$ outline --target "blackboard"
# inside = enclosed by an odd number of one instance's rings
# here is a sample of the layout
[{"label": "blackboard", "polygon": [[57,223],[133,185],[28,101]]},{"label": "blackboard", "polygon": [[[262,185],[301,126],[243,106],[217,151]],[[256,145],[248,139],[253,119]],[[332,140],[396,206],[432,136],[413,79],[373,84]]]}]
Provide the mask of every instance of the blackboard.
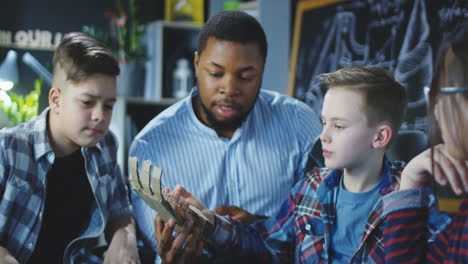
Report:
[{"label": "blackboard", "polygon": [[407,88],[409,100],[407,117],[402,127],[404,129],[416,129],[425,130],[427,126],[426,109],[426,101],[424,97],[424,87],[430,83],[435,53],[442,40],[455,26],[468,18],[468,0],[433,1],[429,0],[397,0],[393,1],[377,0],[356,0],[352,1],[334,0],[312,0],[297,2],[296,16],[291,57],[289,95],[300,99],[312,107],[317,113],[321,112],[323,98],[325,91],[315,78],[319,73],[331,72],[347,66],[376,66],[385,68],[392,72],[396,80]]}]

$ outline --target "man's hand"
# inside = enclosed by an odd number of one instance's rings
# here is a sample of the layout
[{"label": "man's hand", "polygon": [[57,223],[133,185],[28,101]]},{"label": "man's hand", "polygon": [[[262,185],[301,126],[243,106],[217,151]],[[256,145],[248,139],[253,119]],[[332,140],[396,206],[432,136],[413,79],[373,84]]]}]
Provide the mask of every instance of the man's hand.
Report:
[{"label": "man's hand", "polygon": [[410,161],[402,172],[402,177],[400,186],[400,190],[421,188],[428,185],[435,179],[439,184],[444,185],[449,184],[457,195],[460,195],[468,193],[468,161],[456,160],[449,155],[444,144],[441,144],[434,147],[434,171],[432,171],[431,150],[429,149],[421,153]]},{"label": "man's hand", "polygon": [[[155,230],[154,235],[157,241],[158,247],[158,253],[161,258],[163,263],[167,264],[176,263],[193,263],[196,258],[202,254],[204,244],[201,237],[202,231],[202,227],[195,224],[195,220],[187,211],[189,204],[187,200],[181,207],[173,206],[174,210],[184,219],[184,224],[182,230],[173,238],[173,234],[176,223],[175,220],[171,218],[166,223],[157,215],[155,219]],[[177,202],[180,197],[179,195],[172,195]]]},{"label": "man's hand", "polygon": [[134,220],[130,217],[121,217],[123,218],[118,220],[113,224],[117,228],[114,233],[110,244],[105,254],[104,263],[105,264],[123,263],[128,264],[139,264],[140,262],[137,245]]},{"label": "man's hand", "polygon": [[10,253],[6,248],[0,246],[0,264],[18,264],[18,262]]},{"label": "man's hand", "polygon": [[265,218],[264,216],[260,216],[254,215],[245,210],[242,209],[236,206],[220,206],[216,208],[214,212],[217,214],[222,215],[227,215],[237,220],[241,223],[246,224],[251,224],[258,220]]},{"label": "man's hand", "polygon": [[190,192],[183,187],[179,185],[176,185],[172,194],[172,197],[177,201],[179,201],[181,197],[189,204],[187,205],[191,205],[199,209],[206,217],[211,223],[214,223],[214,213],[208,209],[207,208],[201,201]]}]

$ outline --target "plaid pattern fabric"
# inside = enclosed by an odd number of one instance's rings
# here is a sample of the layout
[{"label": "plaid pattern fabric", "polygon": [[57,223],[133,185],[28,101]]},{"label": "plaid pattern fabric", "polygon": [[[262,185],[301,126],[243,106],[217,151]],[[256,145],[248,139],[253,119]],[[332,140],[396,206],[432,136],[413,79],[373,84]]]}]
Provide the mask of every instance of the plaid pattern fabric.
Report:
[{"label": "plaid pattern fabric", "polygon": [[[452,219],[444,214],[433,216],[430,203],[432,199],[425,189],[420,190],[404,190],[395,192],[384,198],[386,217],[384,233],[385,257],[385,263],[468,263],[468,198],[464,199],[459,211]],[[436,217],[437,221],[430,221]]]},{"label": "plaid pattern fabric", "polygon": [[[55,157],[54,153],[49,143],[47,132],[47,115],[50,109],[46,109],[39,116],[28,122],[12,128],[5,128],[0,131],[0,193],[2,197],[0,204],[0,245],[8,249],[13,256],[21,263],[26,263],[34,250],[41,224],[45,198],[46,177],[53,164]],[[82,248],[87,243],[85,238],[96,238],[102,233],[108,220],[122,215],[132,215],[133,211],[128,199],[126,186],[116,159],[117,143],[114,135],[110,132],[94,147],[88,148],[84,147],[81,151],[84,157],[86,170],[96,201],[93,206],[92,216],[84,233],[69,244],[65,252],[65,263],[74,262],[73,259],[80,259],[80,263],[91,263],[98,260],[93,256],[86,256],[87,251]]]},{"label": "plaid pattern fabric", "polygon": [[[221,246],[220,251],[230,248],[234,251],[242,254],[254,256],[259,263],[328,263],[331,237],[335,219],[335,204],[337,192],[342,174],[342,171],[315,168],[307,173],[302,181],[297,184],[292,190],[289,198],[282,206],[279,214],[275,217],[259,222],[252,226],[238,224],[234,219],[217,216],[218,223],[212,237],[215,243]],[[381,196],[375,205],[369,216],[361,243],[349,263],[384,263],[382,214],[383,208],[382,197],[396,188],[399,184],[399,176],[404,166],[404,162],[395,162],[391,163],[385,158],[383,177],[380,192]]]}]

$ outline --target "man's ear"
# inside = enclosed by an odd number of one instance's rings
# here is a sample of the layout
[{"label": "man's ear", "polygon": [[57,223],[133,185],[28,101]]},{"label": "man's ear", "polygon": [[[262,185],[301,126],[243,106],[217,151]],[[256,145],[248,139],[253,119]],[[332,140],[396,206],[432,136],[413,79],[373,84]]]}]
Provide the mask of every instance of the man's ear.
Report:
[{"label": "man's ear", "polygon": [[438,122],[440,121],[439,116],[439,109],[441,106],[440,107],[440,102],[438,99],[434,105],[433,113],[436,120]]},{"label": "man's ear", "polygon": [[49,98],[48,96],[49,101],[49,105],[51,109],[51,112],[56,113],[58,113],[60,105],[61,96],[61,92],[60,88],[52,87],[49,92]]},{"label": "man's ear", "polygon": [[377,149],[385,148],[389,143],[393,135],[392,129],[389,125],[385,124],[384,124],[377,126],[377,131],[375,135],[372,143],[374,148]]},{"label": "man's ear", "polygon": [[194,54],[194,66],[195,72],[198,72],[199,59],[199,55],[197,51],[195,51]]}]

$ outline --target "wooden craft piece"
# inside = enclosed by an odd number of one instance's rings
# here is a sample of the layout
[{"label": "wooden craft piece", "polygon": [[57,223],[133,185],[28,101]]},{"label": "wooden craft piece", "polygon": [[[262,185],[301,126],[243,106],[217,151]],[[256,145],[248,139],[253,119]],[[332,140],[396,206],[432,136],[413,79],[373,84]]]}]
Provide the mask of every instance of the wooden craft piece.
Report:
[{"label": "wooden craft piece", "polygon": [[[175,211],[171,205],[176,206],[180,206],[176,201],[162,191],[161,183],[162,169],[154,166],[151,171],[151,161],[143,161],[141,172],[141,175],[138,174],[138,160],[134,157],[129,157],[129,163],[130,173],[129,180],[132,187],[139,196],[153,209],[158,212],[158,215],[166,222],[171,218],[175,219],[176,223],[175,231],[179,232],[182,228],[184,221]],[[211,232],[213,225],[203,213],[197,208],[191,205],[190,205],[187,212],[192,215],[197,223],[203,227],[203,233]]]}]

